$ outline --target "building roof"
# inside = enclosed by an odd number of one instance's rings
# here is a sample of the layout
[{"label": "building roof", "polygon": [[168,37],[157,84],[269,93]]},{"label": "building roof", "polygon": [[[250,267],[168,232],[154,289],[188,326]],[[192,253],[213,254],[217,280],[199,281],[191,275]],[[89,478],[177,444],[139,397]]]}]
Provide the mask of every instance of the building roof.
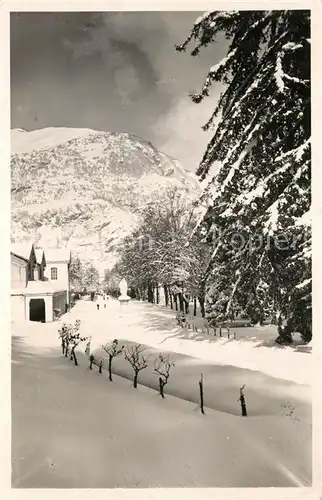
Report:
[{"label": "building roof", "polygon": [[54,248],[44,250],[46,262],[69,262],[71,257],[71,253],[69,249],[65,247],[66,248]]},{"label": "building roof", "polygon": [[12,288],[11,291],[11,295],[24,295],[26,291],[26,287],[20,287],[18,288]]},{"label": "building roof", "polygon": [[44,257],[44,250],[41,248],[35,248],[35,250],[36,260],[38,264],[41,264]]},{"label": "building roof", "polygon": [[24,259],[25,260],[29,261],[29,260],[31,253],[33,244],[30,242],[22,242],[24,243],[19,243],[11,244],[11,253],[15,254],[15,255]]},{"label": "building roof", "polygon": [[26,288],[26,294],[52,294],[56,291],[57,291],[51,284],[45,281],[38,280],[36,281],[29,281]]}]

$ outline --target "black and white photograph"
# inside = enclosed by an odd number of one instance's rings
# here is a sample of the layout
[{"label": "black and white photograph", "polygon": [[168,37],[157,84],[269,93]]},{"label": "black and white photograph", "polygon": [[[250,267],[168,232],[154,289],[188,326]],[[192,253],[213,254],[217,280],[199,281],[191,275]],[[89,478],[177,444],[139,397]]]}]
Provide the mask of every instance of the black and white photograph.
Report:
[{"label": "black and white photograph", "polygon": [[10,233],[11,423],[11,489],[295,488],[312,488],[312,413],[314,370],[312,343],[311,60],[311,11],[297,8],[266,10],[233,10],[203,9],[134,11],[110,10],[100,11],[10,11],[10,133],[11,219]]}]

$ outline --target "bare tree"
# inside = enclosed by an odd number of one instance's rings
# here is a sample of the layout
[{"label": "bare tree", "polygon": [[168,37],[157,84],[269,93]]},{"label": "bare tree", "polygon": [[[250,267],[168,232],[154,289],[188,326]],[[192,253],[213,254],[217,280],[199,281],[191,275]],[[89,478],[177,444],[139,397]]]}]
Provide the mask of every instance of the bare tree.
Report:
[{"label": "bare tree", "polygon": [[239,403],[240,401],[242,413],[242,416],[247,416],[247,411],[246,402],[244,394],[245,383],[240,389],[240,396],[238,400]]},{"label": "bare tree", "polygon": [[204,385],[203,382],[203,374],[201,373],[200,381],[199,382],[200,400],[200,405],[201,413],[204,414],[204,394],[203,389]]},{"label": "bare tree", "polygon": [[[63,354],[64,356],[68,349],[67,342],[68,327],[64,322],[61,327],[58,331],[59,337],[61,340],[62,356]],[[67,358],[67,353],[66,356]]]},{"label": "bare tree", "polygon": [[61,328],[58,332],[62,342],[62,353],[67,357],[70,353],[70,359],[74,361],[75,365],[78,366],[78,362],[76,354],[76,347],[82,342],[87,340],[87,337],[81,337],[80,332],[80,327],[81,323],[79,319],[77,319],[74,324],[63,324]]},{"label": "bare tree", "polygon": [[134,388],[137,388],[137,385],[139,372],[148,367],[148,356],[144,356],[143,353],[145,349],[142,345],[138,344],[133,346],[129,346],[125,347],[124,352],[125,359],[130,363],[133,369],[134,373]]},{"label": "bare tree", "polygon": [[169,355],[165,356],[161,354],[159,354],[159,356],[155,359],[154,364],[154,373],[155,373],[160,376],[159,377],[159,388],[160,394],[162,398],[165,398],[164,393],[164,388],[168,381],[170,374],[170,372],[171,368],[175,366],[175,363],[170,361],[170,357]]},{"label": "bare tree", "polygon": [[114,358],[122,353],[124,349],[124,346],[120,346],[119,343],[118,339],[114,339],[111,343],[104,345],[101,346],[108,355],[109,359],[108,367],[109,375],[109,380],[112,381],[112,362]]}]

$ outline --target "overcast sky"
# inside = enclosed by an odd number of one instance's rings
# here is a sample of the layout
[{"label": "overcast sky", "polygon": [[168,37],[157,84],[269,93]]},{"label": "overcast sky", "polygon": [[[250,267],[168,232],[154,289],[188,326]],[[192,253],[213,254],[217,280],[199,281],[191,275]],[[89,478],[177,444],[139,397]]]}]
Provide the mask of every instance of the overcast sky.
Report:
[{"label": "overcast sky", "polygon": [[199,90],[210,66],[218,62],[225,52],[225,43],[212,44],[197,57],[175,51],[174,45],[183,42],[200,12],[162,12],[136,13],[16,13],[11,15],[11,98],[12,128],[24,128],[31,130],[54,126],[92,128],[97,130],[129,132],[147,139],[163,151],[179,159],[185,167],[196,170],[210,136],[200,128],[211,114],[220,89],[214,89],[212,96],[200,104],[193,104],[187,94],[192,91]]}]

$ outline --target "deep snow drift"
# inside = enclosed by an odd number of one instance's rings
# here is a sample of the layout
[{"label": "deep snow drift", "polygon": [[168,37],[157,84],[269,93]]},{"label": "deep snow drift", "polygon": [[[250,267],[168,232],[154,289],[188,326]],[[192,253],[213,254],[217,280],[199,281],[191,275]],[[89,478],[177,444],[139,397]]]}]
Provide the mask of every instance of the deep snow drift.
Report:
[{"label": "deep snow drift", "polygon": [[[48,346],[35,346],[22,335],[13,335],[12,368],[12,473],[13,488],[111,488],[124,487],[283,487],[306,486],[310,484],[310,439],[301,432],[295,432],[297,425],[287,416],[245,419],[209,410],[202,416],[195,404],[168,396],[162,401],[156,392],[141,386],[135,391],[128,380],[115,377],[113,383],[108,382],[105,372],[100,376],[97,370],[89,371],[86,357],[80,356],[78,367],[60,354],[60,348],[49,347],[49,337],[57,342],[44,325],[33,325],[34,334],[41,333],[40,342]],[[286,445],[285,436],[289,436]]]}]

